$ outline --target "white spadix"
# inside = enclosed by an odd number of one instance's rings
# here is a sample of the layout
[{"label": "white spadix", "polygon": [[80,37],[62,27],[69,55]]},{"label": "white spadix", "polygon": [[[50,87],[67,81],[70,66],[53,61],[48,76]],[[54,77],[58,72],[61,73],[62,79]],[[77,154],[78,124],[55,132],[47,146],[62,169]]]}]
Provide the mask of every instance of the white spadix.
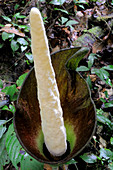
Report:
[{"label": "white spadix", "polygon": [[46,34],[43,22],[40,12],[37,8],[32,8],[30,14],[31,37],[32,41],[32,50],[34,61],[34,65],[37,84],[37,89],[38,97],[40,108],[40,112],[42,124],[42,130],[44,135],[44,139],[46,146],[51,154],[55,156],[60,156],[65,153],[66,149],[67,149],[66,136],[66,131],[64,125],[63,117],[63,113],[60,102],[60,98],[55,76],[54,70],[51,63],[51,59]]}]

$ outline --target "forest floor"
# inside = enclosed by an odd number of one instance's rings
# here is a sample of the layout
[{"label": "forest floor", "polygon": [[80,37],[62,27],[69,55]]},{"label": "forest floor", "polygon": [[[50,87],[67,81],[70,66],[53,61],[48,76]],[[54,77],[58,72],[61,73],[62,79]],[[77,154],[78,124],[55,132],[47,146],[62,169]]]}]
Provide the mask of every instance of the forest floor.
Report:
[{"label": "forest floor", "polygon": [[[77,162],[77,165],[72,164],[68,166],[68,169],[91,170],[104,170],[113,169],[113,99],[113,29],[113,2],[105,0],[89,1],[76,1],[76,3],[73,1],[65,1],[62,5],[56,4],[54,0],[52,5],[49,1],[38,1],[28,0],[24,1],[20,0],[11,1],[5,0],[0,2],[0,78],[3,83],[3,87],[10,86],[14,84],[19,77],[23,74],[28,72],[33,66],[33,58],[31,52],[31,46],[29,22],[29,13],[31,8],[35,6],[39,8],[42,14],[46,30],[49,43],[50,51],[51,53],[56,52],[62,49],[76,47],[74,46],[87,47],[91,48],[88,54],[81,60],[79,64],[79,71],[82,76],[86,79],[90,87],[91,91],[91,95],[94,102],[96,106],[97,112],[97,125],[95,133],[89,144],[85,148],[78,156],[74,158]],[[0,119],[8,119],[12,117],[12,114],[3,114],[4,112],[2,109],[0,112]],[[10,166],[4,166],[4,169],[11,168],[11,163]],[[45,170],[51,168],[45,166]],[[18,90],[21,87],[17,87]],[[84,157],[79,157],[82,155]]]}]

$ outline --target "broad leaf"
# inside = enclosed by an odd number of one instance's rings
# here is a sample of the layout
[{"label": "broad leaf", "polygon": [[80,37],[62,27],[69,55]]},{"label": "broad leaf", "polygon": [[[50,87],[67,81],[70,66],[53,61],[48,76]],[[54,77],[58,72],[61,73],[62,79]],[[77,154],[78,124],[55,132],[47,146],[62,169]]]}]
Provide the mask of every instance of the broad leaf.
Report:
[{"label": "broad leaf", "polygon": [[4,20],[7,20],[5,21],[11,22],[11,19],[10,18],[6,16],[2,16]]},{"label": "broad leaf", "polygon": [[78,22],[78,21],[73,20],[69,20],[66,24],[65,26],[68,27],[66,26],[71,26],[79,23]]},{"label": "broad leaf", "polygon": [[33,55],[30,53],[25,53],[25,56],[29,59],[30,63],[33,63]]},{"label": "broad leaf", "polygon": [[102,148],[100,150],[100,158],[110,159],[113,160],[113,153],[110,149]]},{"label": "broad leaf", "polygon": [[76,71],[89,71],[89,68],[85,66],[81,66],[77,68]]},{"label": "broad leaf", "polygon": [[69,165],[70,164],[76,164],[78,162],[73,159],[71,159],[71,160],[65,163],[65,164]]},{"label": "broad leaf", "polygon": [[21,170],[43,170],[44,164],[39,162],[30,156],[31,155],[26,154],[25,153],[24,158],[21,162]]},{"label": "broad leaf", "polygon": [[19,49],[19,45],[18,42],[13,39],[11,42],[11,47],[13,51],[14,52],[18,50]]},{"label": "broad leaf", "polygon": [[23,38],[18,38],[17,41],[19,44],[26,46],[28,45],[28,42]]},{"label": "broad leaf", "polygon": [[6,126],[1,125],[0,128],[0,137],[1,139],[3,135],[6,130]]},{"label": "broad leaf", "polygon": [[2,109],[2,110],[6,110],[12,112],[14,114],[16,110],[14,106],[10,104],[9,106],[5,105]]},{"label": "broad leaf", "polygon": [[6,135],[7,134],[3,135],[3,136],[0,140],[0,164],[4,166],[4,165],[9,163],[10,159],[9,158],[5,147]]},{"label": "broad leaf", "polygon": [[104,68],[104,69],[113,71],[113,65],[109,65],[107,66],[102,67]]},{"label": "broad leaf", "polygon": [[2,165],[1,164],[0,162],[0,170],[4,170]]},{"label": "broad leaf", "polygon": [[12,86],[8,86],[3,89],[2,92],[6,93],[5,94],[10,96],[10,100],[12,101],[15,93],[19,91],[16,89],[16,85],[10,85]]},{"label": "broad leaf", "polygon": [[6,39],[12,38],[16,35],[10,33],[4,32],[2,32],[2,38],[5,42]]},{"label": "broad leaf", "polygon": [[104,124],[108,124],[106,125],[110,126],[108,127],[112,129],[113,128],[113,124],[112,123],[108,118],[103,115],[99,114],[97,114],[97,120],[102,123]]},{"label": "broad leaf", "polygon": [[28,73],[24,73],[24,74],[20,76],[16,82],[17,86],[21,86]]},{"label": "broad leaf", "polygon": [[24,157],[24,155],[19,152],[22,150],[22,147],[17,139],[16,135],[14,131],[13,125],[12,123],[9,127],[6,138],[6,148],[10,159],[13,165],[17,170],[18,168],[17,164],[20,162],[21,162],[21,161]]},{"label": "broad leaf", "polygon": [[113,170],[113,162],[112,162],[108,164],[108,166],[109,170]]},{"label": "broad leaf", "polygon": [[89,163],[93,163],[97,162],[97,158],[96,155],[87,153],[85,153],[85,154],[80,156],[80,158],[82,158],[85,162]]},{"label": "broad leaf", "polygon": [[63,3],[67,0],[53,0],[49,3],[56,5],[63,5]]}]

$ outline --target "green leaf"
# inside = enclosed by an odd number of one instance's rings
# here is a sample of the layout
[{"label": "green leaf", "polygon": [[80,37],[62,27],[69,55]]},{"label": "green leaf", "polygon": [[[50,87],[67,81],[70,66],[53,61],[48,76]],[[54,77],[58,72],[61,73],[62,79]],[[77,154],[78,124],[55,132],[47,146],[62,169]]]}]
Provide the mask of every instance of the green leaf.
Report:
[{"label": "green leaf", "polygon": [[27,17],[23,15],[20,15],[20,13],[16,13],[13,17],[17,19],[20,18],[20,19],[25,18]]},{"label": "green leaf", "polygon": [[88,74],[88,78],[87,76],[86,80],[91,90],[92,88],[92,84],[90,76]]},{"label": "green leaf", "polygon": [[10,160],[7,153],[5,146],[6,136],[6,134],[4,135],[3,136],[0,140],[0,164],[4,166],[4,165],[8,164]]},{"label": "green leaf", "polygon": [[11,124],[8,129],[6,137],[6,148],[10,159],[13,165],[17,170],[18,168],[17,164],[22,161],[22,160],[24,157],[24,155],[19,152],[22,150],[22,147],[17,139],[16,134],[15,135],[13,124]]},{"label": "green leaf", "polygon": [[26,77],[28,73],[24,73],[24,74],[20,76],[16,82],[17,86],[22,86],[23,82]]},{"label": "green leaf", "polygon": [[3,135],[6,130],[6,126],[2,126],[4,125],[0,126],[0,137],[1,139]]},{"label": "green leaf", "polygon": [[8,121],[4,120],[0,120],[0,126],[6,123]]},{"label": "green leaf", "polygon": [[1,164],[0,162],[0,170],[4,170],[2,165]]},{"label": "green leaf", "polygon": [[104,109],[105,108],[113,107],[113,104],[111,103],[105,103],[104,105]]},{"label": "green leaf", "polygon": [[113,152],[110,150],[105,148],[101,148],[100,151],[100,158],[110,159],[113,160]]},{"label": "green leaf", "polygon": [[25,53],[25,56],[29,59],[30,63],[33,63],[33,55],[30,53]]},{"label": "green leaf", "polygon": [[1,79],[0,80],[0,89],[4,88],[3,87],[3,83]]},{"label": "green leaf", "polygon": [[89,71],[89,68],[85,66],[81,66],[77,68],[76,71]]},{"label": "green leaf", "polygon": [[11,47],[13,51],[14,52],[18,50],[19,49],[19,45],[17,41],[13,40],[11,42]]},{"label": "green leaf", "polygon": [[94,62],[95,57],[96,58],[94,54],[92,53],[91,53],[88,58],[89,62],[88,60],[88,67],[89,69],[93,66]]},{"label": "green leaf", "polygon": [[21,46],[21,50],[22,52],[26,50],[27,48],[27,46]]},{"label": "green leaf", "polygon": [[26,25],[21,25],[17,26],[21,29],[24,29],[24,31],[29,32],[30,30],[30,26]]},{"label": "green leaf", "polygon": [[4,166],[7,164],[9,164],[10,160],[8,154],[6,150],[6,148],[5,148],[2,153],[0,157],[1,164]]},{"label": "green leaf", "polygon": [[60,11],[64,13],[68,14],[68,11],[62,9],[56,8],[53,9],[59,11]]},{"label": "green leaf", "polygon": [[102,98],[99,99],[104,103],[106,102],[106,100]]},{"label": "green leaf", "polygon": [[8,120],[0,120],[0,126],[4,125],[10,121],[12,120],[12,118]]},{"label": "green leaf", "polygon": [[103,115],[99,114],[97,114],[97,120],[102,123],[105,124],[107,124],[109,127],[110,128],[112,129],[113,128],[112,123],[110,120]]},{"label": "green leaf", "polygon": [[109,66],[104,66],[103,69],[109,70],[113,71],[113,65],[107,65]]},{"label": "green leaf", "polygon": [[6,16],[2,16],[4,20],[7,20],[5,21],[11,22],[11,19],[10,18]]},{"label": "green leaf", "polygon": [[65,26],[68,27],[66,26],[70,26],[80,23],[77,21],[73,20],[69,20],[66,24]]},{"label": "green leaf", "polygon": [[108,92],[106,91],[104,91],[105,97],[108,98],[109,98]]},{"label": "green leaf", "polygon": [[0,48],[2,48],[4,44],[0,44]]},{"label": "green leaf", "polygon": [[109,170],[113,170],[113,162],[112,162],[108,164],[108,166]]},{"label": "green leaf", "polygon": [[43,170],[44,164],[39,162],[26,153],[24,156],[24,158],[21,162],[21,170]]},{"label": "green leaf", "polygon": [[12,33],[2,32],[2,38],[5,42],[5,40],[10,38],[14,38],[15,35]]},{"label": "green leaf", "polygon": [[67,19],[69,18],[62,17],[61,18],[62,25],[69,20]]},{"label": "green leaf", "polygon": [[107,84],[111,86],[112,86],[111,80],[109,79],[109,75],[108,71],[104,70],[103,68],[99,69],[95,69],[97,68],[93,69],[92,69],[91,73],[93,74],[94,73],[95,74],[103,81]]},{"label": "green leaf", "polygon": [[87,153],[84,154],[79,157],[85,161],[85,162],[89,163],[93,163],[97,162],[97,158],[96,155]]},{"label": "green leaf", "polygon": [[28,45],[28,42],[23,38],[18,38],[17,41],[19,44],[26,46]]},{"label": "green leaf", "polygon": [[12,86],[8,86],[3,89],[2,92],[6,93],[5,94],[10,96],[10,100],[12,101],[14,97],[14,94],[19,91],[16,89],[16,85],[10,85]]},{"label": "green leaf", "polygon": [[110,140],[111,145],[113,145],[113,137],[111,137]]},{"label": "green leaf", "polygon": [[71,159],[71,160],[65,163],[65,164],[69,165],[70,164],[76,164],[78,162],[73,159]]},{"label": "green leaf", "polygon": [[16,110],[14,106],[10,104],[9,107],[5,105],[2,109],[3,110],[7,110],[13,113],[14,114]]},{"label": "green leaf", "polygon": [[51,4],[58,5],[63,5],[63,3],[67,0],[53,0],[49,3]]}]

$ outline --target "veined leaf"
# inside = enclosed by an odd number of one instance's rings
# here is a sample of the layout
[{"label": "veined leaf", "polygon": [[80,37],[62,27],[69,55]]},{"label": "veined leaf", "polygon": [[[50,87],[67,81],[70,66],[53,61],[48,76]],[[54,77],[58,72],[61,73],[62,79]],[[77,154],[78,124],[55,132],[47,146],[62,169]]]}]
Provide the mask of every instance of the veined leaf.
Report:
[{"label": "veined leaf", "polygon": [[14,52],[18,50],[19,49],[19,45],[18,42],[13,39],[11,42],[11,47],[13,51]]},{"label": "veined leaf", "polygon": [[96,155],[87,153],[84,154],[79,157],[82,158],[85,162],[90,163],[94,163],[98,160],[97,159]]},{"label": "veined leaf", "polygon": [[42,170],[44,165],[44,164],[39,162],[26,153],[24,156],[24,158],[21,163],[21,170]]},{"label": "veined leaf", "polygon": [[109,149],[105,148],[101,148],[100,151],[100,158],[110,159],[113,160],[113,152]]},{"label": "veined leaf", "polygon": [[0,162],[0,170],[3,170],[3,167]]},{"label": "veined leaf", "polygon": [[107,124],[109,127],[110,128],[112,129],[113,128],[113,124],[109,119],[104,116],[100,114],[97,114],[97,120],[102,123],[105,124]]},{"label": "veined leaf", "polygon": [[109,65],[107,66],[102,67],[104,68],[104,69],[113,71],[113,65]]},{"label": "veined leaf", "polygon": [[[9,163],[10,159],[9,158],[5,147],[6,135],[7,134],[3,135],[3,136],[0,140],[0,162],[1,166],[5,166],[4,165]],[[0,170],[1,170],[1,169],[0,168]]]},{"label": "veined leaf", "polygon": [[3,135],[6,130],[6,126],[1,125],[0,128],[0,137],[1,139]]},{"label": "veined leaf", "polygon": [[14,131],[13,125],[12,123],[9,127],[6,138],[6,148],[10,159],[13,165],[17,170],[18,168],[17,164],[22,161],[22,160],[24,157],[24,155],[20,153],[20,150],[22,150],[22,147],[17,139],[16,135]]}]

